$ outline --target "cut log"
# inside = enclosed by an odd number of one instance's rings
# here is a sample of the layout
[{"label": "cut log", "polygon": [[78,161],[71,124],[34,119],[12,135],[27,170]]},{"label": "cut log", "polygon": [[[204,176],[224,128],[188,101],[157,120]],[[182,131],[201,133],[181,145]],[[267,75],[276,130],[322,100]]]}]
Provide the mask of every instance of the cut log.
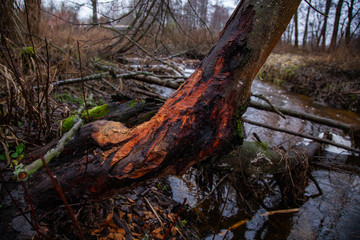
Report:
[{"label": "cut log", "polygon": [[[253,79],[284,31],[301,0],[269,0],[255,1],[245,0],[240,2],[223,30],[217,43],[193,74],[165,103],[155,116],[149,121],[130,129],[121,123],[110,121],[97,121],[85,125],[71,143],[67,147],[63,156],[55,162],[56,166],[53,171],[61,183],[64,193],[68,196],[79,198],[83,196],[96,197],[102,197],[146,180],[166,174],[179,174],[185,171],[190,166],[207,158],[222,154],[233,145],[239,141],[239,136],[235,135],[239,119],[245,110],[250,94],[250,90]],[[32,189],[32,196],[43,201],[53,197],[54,192],[51,183],[40,178],[42,182]],[[81,158],[74,158],[75,153],[80,154]]]}]

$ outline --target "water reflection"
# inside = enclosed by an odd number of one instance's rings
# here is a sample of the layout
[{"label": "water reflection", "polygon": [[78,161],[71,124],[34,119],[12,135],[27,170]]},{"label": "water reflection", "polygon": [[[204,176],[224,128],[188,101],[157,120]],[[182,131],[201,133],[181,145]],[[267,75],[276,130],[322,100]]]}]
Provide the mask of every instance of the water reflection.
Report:
[{"label": "water reflection", "polygon": [[[297,212],[268,215],[271,210],[285,209],[279,187],[273,175],[263,176],[259,178],[245,180],[238,174],[230,174],[226,181],[219,185],[211,196],[195,209],[199,217],[198,227],[200,231],[201,239],[212,239],[215,231],[215,239],[360,239],[360,165],[359,156],[350,156],[338,153],[332,154],[328,153],[318,158],[313,166],[318,167],[312,170],[312,175],[317,181],[324,195],[320,195],[315,183],[310,181],[305,190],[305,201],[299,208]],[[311,99],[305,96],[290,93],[273,84],[255,80],[253,85],[252,93],[265,95],[276,105],[310,113],[351,124],[360,123],[360,115],[347,111],[331,109],[317,103],[313,103]],[[180,177],[169,177],[175,201],[181,202],[187,197],[189,205],[193,206],[208,195],[224,175],[225,173],[217,171],[206,171],[199,169],[191,168],[188,173]],[[318,135],[327,130],[336,134],[344,141],[345,137],[342,132],[309,122],[293,118],[282,119],[276,114],[264,112],[249,108],[245,115],[248,119],[291,130]],[[285,134],[277,133],[247,124],[245,129],[250,140],[253,132],[256,132],[262,140],[274,145],[280,145],[287,148],[305,140]],[[229,198],[225,201],[227,194]]]}]

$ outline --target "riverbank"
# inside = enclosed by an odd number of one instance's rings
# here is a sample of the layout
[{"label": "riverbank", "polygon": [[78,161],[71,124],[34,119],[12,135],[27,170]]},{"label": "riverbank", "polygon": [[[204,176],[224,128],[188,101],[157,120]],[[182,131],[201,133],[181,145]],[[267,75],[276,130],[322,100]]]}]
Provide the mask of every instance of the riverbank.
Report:
[{"label": "riverbank", "polygon": [[294,53],[272,53],[267,60],[257,75],[259,79],[272,81],[277,84],[293,92],[307,95],[311,97],[316,101],[334,107],[353,111],[360,112],[360,67],[357,60],[359,57],[350,53],[346,54],[315,54],[309,53],[298,52]]}]

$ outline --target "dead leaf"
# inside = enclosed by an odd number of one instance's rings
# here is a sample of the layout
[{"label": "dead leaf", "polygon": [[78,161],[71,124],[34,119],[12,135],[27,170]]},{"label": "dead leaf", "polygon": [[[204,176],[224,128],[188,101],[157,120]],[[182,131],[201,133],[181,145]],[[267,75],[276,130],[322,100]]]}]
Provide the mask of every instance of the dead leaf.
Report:
[{"label": "dead leaf", "polygon": [[153,234],[156,238],[163,239],[162,228],[160,228],[160,227],[152,231],[152,236]]}]

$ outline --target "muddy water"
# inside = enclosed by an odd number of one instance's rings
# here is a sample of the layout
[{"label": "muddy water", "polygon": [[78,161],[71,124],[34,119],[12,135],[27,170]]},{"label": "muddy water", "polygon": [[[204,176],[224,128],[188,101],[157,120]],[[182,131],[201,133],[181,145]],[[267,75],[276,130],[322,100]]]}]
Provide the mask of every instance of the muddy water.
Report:
[{"label": "muddy water", "polygon": [[[289,213],[267,214],[275,210],[283,210],[281,195],[271,176],[262,176],[261,184],[272,187],[272,191],[261,193],[259,197],[260,201],[256,205],[251,197],[251,190],[236,186],[236,181],[225,181],[217,187],[213,195],[195,208],[200,220],[196,225],[201,239],[356,239],[360,239],[360,157],[351,155],[342,149],[328,147],[326,153],[317,160],[319,166],[327,165],[327,168],[312,166],[312,174],[317,181],[323,193],[321,196],[313,181],[309,181],[304,197],[305,201],[295,213]],[[360,122],[360,115],[348,111],[336,110],[314,102],[309,97],[291,93],[271,83],[255,80],[252,89],[252,93],[265,95],[274,105],[281,106],[318,115],[351,124]],[[204,172],[192,167],[184,176],[169,176],[173,193],[173,198],[180,203],[186,198],[189,205],[194,206],[209,194],[225,173],[208,172],[204,178]],[[295,131],[319,135],[326,131],[334,134],[336,141],[340,141],[344,144],[349,144],[349,139],[340,131],[290,117],[283,119],[277,115],[249,108],[243,117],[270,125]],[[306,145],[308,141],[289,135],[278,133],[248,124],[246,126],[248,140],[252,140],[252,133],[256,132],[264,142],[277,146],[282,146],[286,148],[296,145]]]}]

